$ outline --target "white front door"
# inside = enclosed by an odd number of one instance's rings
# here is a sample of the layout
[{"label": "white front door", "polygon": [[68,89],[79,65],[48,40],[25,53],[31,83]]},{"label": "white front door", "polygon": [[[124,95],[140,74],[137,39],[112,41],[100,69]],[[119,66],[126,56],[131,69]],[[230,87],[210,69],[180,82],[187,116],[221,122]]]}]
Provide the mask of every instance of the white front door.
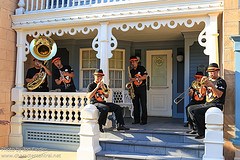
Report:
[{"label": "white front door", "polygon": [[149,84],[149,88],[150,88],[147,95],[147,103],[148,115],[151,116],[158,116],[171,117],[172,115],[172,50],[149,50],[151,51],[147,51],[147,64],[146,66],[148,74],[150,78]]}]

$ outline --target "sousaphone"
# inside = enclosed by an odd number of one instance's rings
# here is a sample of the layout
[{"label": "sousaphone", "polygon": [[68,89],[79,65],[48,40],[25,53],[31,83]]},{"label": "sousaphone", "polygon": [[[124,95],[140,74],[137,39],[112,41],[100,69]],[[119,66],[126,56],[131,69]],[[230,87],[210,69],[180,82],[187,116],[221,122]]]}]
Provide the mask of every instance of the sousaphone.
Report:
[{"label": "sousaphone", "polygon": [[[36,39],[33,39],[30,44],[30,52],[34,58],[38,59],[39,60],[44,61],[44,63],[45,65],[48,60],[52,59],[52,57],[56,55],[57,51],[57,46],[53,39],[52,39],[49,37],[44,36],[40,36]],[[41,68],[39,75],[38,73],[38,77],[33,81],[28,83],[27,86],[28,90],[33,90],[39,87],[45,80],[46,76],[46,72],[43,72]]]}]

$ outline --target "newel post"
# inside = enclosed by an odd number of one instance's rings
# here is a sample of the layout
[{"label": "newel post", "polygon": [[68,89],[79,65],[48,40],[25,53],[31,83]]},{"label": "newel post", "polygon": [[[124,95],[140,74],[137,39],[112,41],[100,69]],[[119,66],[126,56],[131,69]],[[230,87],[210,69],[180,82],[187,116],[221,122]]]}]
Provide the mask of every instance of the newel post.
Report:
[{"label": "newel post", "polygon": [[99,144],[99,137],[100,133],[98,123],[99,112],[95,105],[89,104],[82,109],[81,114],[81,119],[82,117],[80,131],[79,133],[80,137],[80,145],[77,151],[77,160],[96,160],[96,156],[95,154],[100,151],[101,151],[102,148],[101,147]]},{"label": "newel post", "polygon": [[205,135],[204,144],[205,142],[205,151],[203,156],[203,160],[224,160],[223,151],[224,140],[223,137],[223,114],[221,110],[219,108],[215,107],[210,107],[212,108],[208,109],[205,115],[206,128]]}]

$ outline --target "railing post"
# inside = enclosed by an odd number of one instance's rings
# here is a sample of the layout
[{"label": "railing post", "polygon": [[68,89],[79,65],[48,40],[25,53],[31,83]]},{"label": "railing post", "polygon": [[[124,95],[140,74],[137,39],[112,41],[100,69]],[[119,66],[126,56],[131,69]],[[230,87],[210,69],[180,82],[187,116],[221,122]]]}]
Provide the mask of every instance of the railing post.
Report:
[{"label": "railing post", "polygon": [[19,0],[18,6],[20,7],[16,9],[16,15],[23,14],[25,11],[24,6],[25,8],[25,4],[24,0]]},{"label": "railing post", "polygon": [[81,110],[81,119],[82,117],[80,130],[79,135],[80,133],[80,145],[77,151],[77,160],[96,160],[96,156],[95,154],[100,151],[101,151],[102,148],[101,147],[99,144],[99,137],[100,133],[98,124],[98,120],[99,114],[98,110],[94,105],[91,104],[87,105]]},{"label": "railing post", "polygon": [[223,134],[223,115],[222,111],[219,108],[215,107],[210,107],[212,108],[208,109],[205,115],[206,129],[204,142],[205,144],[205,151],[203,156],[203,160],[224,160],[223,153],[223,147],[224,143]]}]

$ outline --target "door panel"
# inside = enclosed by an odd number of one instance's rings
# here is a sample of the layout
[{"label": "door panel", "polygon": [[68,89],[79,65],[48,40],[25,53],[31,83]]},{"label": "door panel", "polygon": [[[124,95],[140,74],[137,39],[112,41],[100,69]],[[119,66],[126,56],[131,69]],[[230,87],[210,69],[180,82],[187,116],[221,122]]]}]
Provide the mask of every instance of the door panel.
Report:
[{"label": "door panel", "polygon": [[148,95],[148,115],[151,116],[158,116],[171,117],[172,115],[172,50],[150,50],[152,51],[147,51],[147,68],[150,79]]}]

